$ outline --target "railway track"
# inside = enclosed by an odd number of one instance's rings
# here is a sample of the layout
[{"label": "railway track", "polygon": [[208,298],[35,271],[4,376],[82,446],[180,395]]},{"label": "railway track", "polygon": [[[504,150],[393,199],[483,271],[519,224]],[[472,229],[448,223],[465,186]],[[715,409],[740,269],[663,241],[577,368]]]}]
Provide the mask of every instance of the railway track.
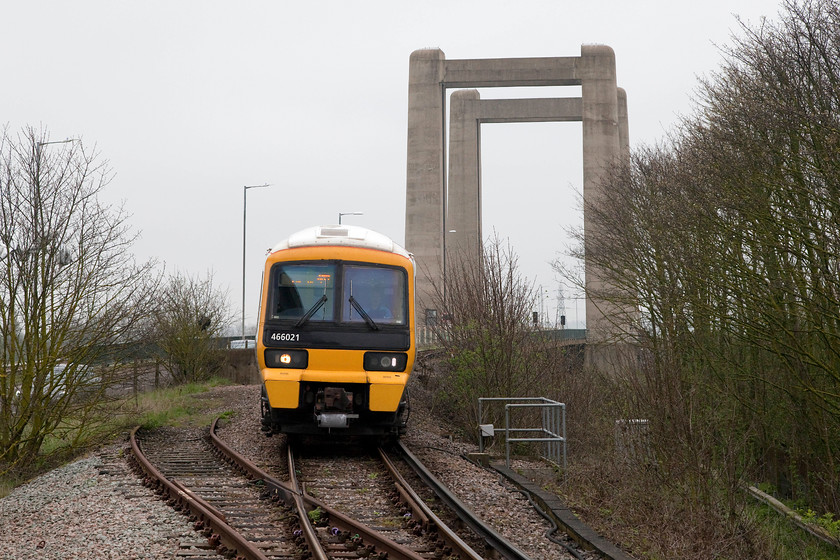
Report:
[{"label": "railway track", "polygon": [[383,449],[352,447],[337,454],[334,446],[309,446],[305,453],[293,449],[296,473],[306,494],[329,503],[338,510],[362,522],[393,541],[409,548],[424,558],[457,558],[467,560],[477,560],[481,558],[472,548],[434,514],[400,474],[394,463]]},{"label": "railway track", "polygon": [[[262,486],[219,458],[203,435],[193,430],[166,430],[138,435],[134,430],[131,439],[132,450],[138,467],[145,474],[145,482],[165,497],[170,505],[180,510],[189,512],[195,528],[206,536],[209,546],[195,550],[196,557],[214,550],[224,557],[230,551],[235,551],[239,557],[255,560],[270,558],[294,558],[299,555],[302,546],[295,540],[298,520],[287,508],[265,509]],[[191,550],[179,552],[179,557],[187,557]]]},{"label": "railway track", "polygon": [[281,558],[386,558],[394,560],[419,560],[433,558],[472,559],[482,558],[437,520],[427,507],[414,501],[415,494],[404,481],[394,484],[386,466],[368,465],[366,480],[375,481],[381,477],[380,484],[389,478],[393,500],[389,506],[384,500],[364,514],[364,508],[354,511],[365,521],[358,521],[305,491],[308,480],[298,483],[295,474],[301,467],[295,463],[294,450],[289,450],[289,482],[279,481],[234,452],[216,435],[215,422],[208,437],[196,432],[172,431],[139,434],[132,432],[131,443],[137,469],[143,472],[147,483],[156,488],[173,507],[189,513],[197,529],[208,539],[208,547],[192,543],[192,549],[178,552],[178,558],[206,558],[213,550],[221,556],[248,559]]},{"label": "railway track", "polygon": [[[455,504],[445,488],[434,486],[435,479],[407,449],[399,445],[394,452],[372,449],[341,452],[335,448],[288,446],[288,464],[278,480],[231,449],[216,433],[216,421],[208,432],[176,430],[145,433],[132,432],[131,442],[135,466],[170,505],[189,514],[196,528],[208,541],[184,544],[176,556],[183,559],[220,557],[250,559],[314,558],[320,560],[344,558],[364,558],[397,560],[446,559],[478,560],[482,557],[527,560],[527,556],[483,524],[468,510]],[[434,511],[419,496],[433,503]],[[460,527],[454,532],[447,524]]]}]

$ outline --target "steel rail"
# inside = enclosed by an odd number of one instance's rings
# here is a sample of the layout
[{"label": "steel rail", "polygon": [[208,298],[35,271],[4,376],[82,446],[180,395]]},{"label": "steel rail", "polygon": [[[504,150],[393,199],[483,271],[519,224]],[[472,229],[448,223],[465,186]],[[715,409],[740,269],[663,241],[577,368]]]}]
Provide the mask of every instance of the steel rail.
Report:
[{"label": "steel rail", "polygon": [[[256,479],[262,480],[271,494],[281,499],[290,506],[299,497],[309,509],[320,508],[329,519],[331,524],[341,530],[360,535],[366,543],[373,546],[377,551],[387,554],[390,560],[426,560],[422,556],[388,538],[374,530],[332,508],[319,500],[292,486],[288,483],[278,480],[231,449],[215,432],[218,418],[211,427],[211,442],[225,455],[238,466],[250,474]],[[287,446],[290,457],[289,470],[291,474],[295,472],[292,446]],[[301,525],[308,525],[308,515],[301,519]]]},{"label": "steel rail", "polygon": [[150,478],[160,484],[169,496],[187,507],[213,531],[222,545],[228,549],[234,551],[242,557],[248,560],[269,560],[264,554],[238,532],[219,517],[219,512],[212,507],[208,508],[202,500],[197,500],[189,493],[182,490],[175,484],[169,480],[148,460],[142,452],[136,437],[139,425],[131,431],[130,438],[131,448],[139,466]]},{"label": "steel rail", "polygon": [[303,494],[300,490],[300,486],[297,480],[293,455],[290,447],[288,447],[288,457],[287,455],[290,483],[292,489],[295,490],[292,495],[301,522],[301,526],[308,543],[311,539],[320,544],[316,547],[310,547],[315,550],[314,556],[319,560],[329,560],[324,550],[319,541],[313,525],[309,522],[309,516],[304,503]]},{"label": "steel rail", "polygon": [[304,494],[303,498],[306,503],[316,508],[320,508],[329,518],[331,524],[342,530],[361,535],[362,540],[373,546],[379,553],[385,553],[388,560],[429,560],[423,556],[395,542],[374,530],[330,507],[314,497]]},{"label": "steel rail", "polygon": [[[215,433],[219,419],[217,417],[212,423],[210,429],[210,436],[211,442],[217,450],[241,470],[253,479],[263,481],[272,495],[280,499],[289,507],[294,506],[297,512],[300,527],[311,556],[317,560],[329,560],[327,555],[310,522],[306,508],[300,492],[295,491],[279,481],[272,478],[265,472],[230,447]],[[294,472],[290,464],[290,472]]]},{"label": "steel rail", "polygon": [[394,480],[398,491],[408,506],[412,509],[413,515],[424,523],[432,525],[438,532],[439,537],[463,559],[478,560],[484,559],[477,553],[437,516],[416,493],[400,473],[385,451],[381,447],[377,450]]},{"label": "steel rail", "polygon": [[213,513],[217,518],[226,523],[227,523],[227,518],[223,513],[189,489],[176,479],[172,478],[170,482],[180,491],[187,495],[203,507]]},{"label": "steel rail", "polygon": [[403,443],[398,441],[396,445],[398,450],[406,461],[416,473],[455,514],[494,550],[503,558],[510,560],[532,560],[526,554],[518,549],[495,530],[482,521],[456,496],[447,489],[445,485],[436,478]]}]

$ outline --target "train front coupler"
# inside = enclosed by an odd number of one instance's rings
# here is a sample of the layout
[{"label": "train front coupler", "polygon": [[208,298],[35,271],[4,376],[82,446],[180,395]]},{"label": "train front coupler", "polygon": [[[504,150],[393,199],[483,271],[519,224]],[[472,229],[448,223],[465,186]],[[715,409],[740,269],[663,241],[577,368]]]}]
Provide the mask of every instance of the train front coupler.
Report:
[{"label": "train front coupler", "polygon": [[349,428],[351,420],[359,418],[359,414],[354,412],[353,403],[353,392],[347,391],[343,388],[339,387],[325,387],[317,392],[313,411],[315,416],[316,424],[319,428]]}]

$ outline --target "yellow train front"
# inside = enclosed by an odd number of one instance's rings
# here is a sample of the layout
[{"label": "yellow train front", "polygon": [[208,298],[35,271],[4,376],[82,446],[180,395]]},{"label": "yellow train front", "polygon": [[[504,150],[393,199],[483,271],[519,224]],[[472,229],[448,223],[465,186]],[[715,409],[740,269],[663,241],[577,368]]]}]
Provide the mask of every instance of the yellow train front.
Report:
[{"label": "yellow train front", "polygon": [[309,434],[338,434],[373,436],[397,436],[404,432],[409,412],[406,386],[415,360],[414,319],[414,263],[411,254],[385,236],[363,228],[343,226],[317,226],[298,232],[274,247],[267,256],[263,276],[260,312],[257,334],[257,357],[263,383],[261,402],[262,430],[268,433]]}]

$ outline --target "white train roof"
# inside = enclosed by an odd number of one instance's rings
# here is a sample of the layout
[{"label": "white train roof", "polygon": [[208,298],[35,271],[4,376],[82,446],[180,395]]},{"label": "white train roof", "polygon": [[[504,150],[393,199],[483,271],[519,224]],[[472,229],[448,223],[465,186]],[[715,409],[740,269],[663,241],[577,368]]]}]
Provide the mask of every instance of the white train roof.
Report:
[{"label": "white train roof", "polygon": [[371,249],[395,253],[413,259],[411,254],[388,237],[384,235],[362,227],[345,225],[326,225],[324,226],[313,226],[297,232],[275,245],[270,251],[271,253],[285,249],[312,246],[345,246]]}]

